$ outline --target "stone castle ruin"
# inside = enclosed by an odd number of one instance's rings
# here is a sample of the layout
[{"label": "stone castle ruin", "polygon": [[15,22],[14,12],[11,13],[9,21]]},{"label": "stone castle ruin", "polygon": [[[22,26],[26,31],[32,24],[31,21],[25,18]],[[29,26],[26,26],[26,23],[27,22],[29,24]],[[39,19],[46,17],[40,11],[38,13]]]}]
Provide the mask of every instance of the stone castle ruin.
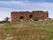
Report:
[{"label": "stone castle ruin", "polygon": [[36,19],[47,19],[48,17],[48,11],[31,11],[33,12],[26,11],[22,11],[18,12],[14,11],[15,12],[11,12],[11,21],[14,22],[18,21],[22,19],[25,20]]}]

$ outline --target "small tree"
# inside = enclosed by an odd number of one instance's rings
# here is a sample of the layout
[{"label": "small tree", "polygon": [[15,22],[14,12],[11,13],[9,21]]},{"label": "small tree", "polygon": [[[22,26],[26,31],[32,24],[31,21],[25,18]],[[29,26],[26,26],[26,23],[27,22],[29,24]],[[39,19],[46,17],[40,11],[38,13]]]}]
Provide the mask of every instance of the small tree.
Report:
[{"label": "small tree", "polygon": [[5,21],[8,21],[9,19],[9,17],[7,17],[6,16]]}]

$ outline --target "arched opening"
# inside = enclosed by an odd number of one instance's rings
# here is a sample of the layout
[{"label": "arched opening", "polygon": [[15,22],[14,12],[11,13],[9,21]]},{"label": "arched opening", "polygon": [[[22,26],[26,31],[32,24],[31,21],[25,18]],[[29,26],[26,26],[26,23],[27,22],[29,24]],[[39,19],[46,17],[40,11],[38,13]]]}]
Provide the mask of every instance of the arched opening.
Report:
[{"label": "arched opening", "polygon": [[23,19],[23,16],[20,16],[20,19]]},{"label": "arched opening", "polygon": [[32,18],[32,14],[28,16],[30,17],[31,18]]}]

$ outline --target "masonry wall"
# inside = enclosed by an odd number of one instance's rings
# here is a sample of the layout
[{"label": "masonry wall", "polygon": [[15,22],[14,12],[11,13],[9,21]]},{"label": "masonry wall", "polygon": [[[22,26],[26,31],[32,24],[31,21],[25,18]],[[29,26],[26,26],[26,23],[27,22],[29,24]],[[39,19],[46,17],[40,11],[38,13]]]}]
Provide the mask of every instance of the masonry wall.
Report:
[{"label": "masonry wall", "polygon": [[24,11],[20,12],[11,12],[11,21],[15,22],[21,20],[21,19],[25,20],[36,19],[44,19],[48,18],[48,12],[46,11],[47,12],[41,11],[37,11],[27,12],[29,11],[23,12]]},{"label": "masonry wall", "polygon": [[41,11],[34,11],[32,12],[33,16],[33,19],[47,19],[48,17],[48,12],[46,11],[47,12]]}]

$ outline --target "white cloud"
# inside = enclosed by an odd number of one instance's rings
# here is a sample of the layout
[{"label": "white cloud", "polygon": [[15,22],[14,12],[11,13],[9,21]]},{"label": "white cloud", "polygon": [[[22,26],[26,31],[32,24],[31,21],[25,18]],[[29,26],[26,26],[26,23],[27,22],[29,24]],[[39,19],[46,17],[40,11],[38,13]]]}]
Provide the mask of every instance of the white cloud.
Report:
[{"label": "white cloud", "polygon": [[[5,17],[7,17],[7,16],[10,17],[11,16],[10,14],[11,14],[11,11],[33,11],[33,10],[44,10],[44,11],[48,11],[49,12],[49,16],[50,18],[53,18],[53,3],[45,3],[44,1],[43,3],[37,2],[36,3],[31,3],[31,2],[23,2],[23,1],[11,1],[11,2],[8,1],[8,2],[0,2],[0,4],[6,5],[6,6],[9,6],[10,8],[7,7],[0,7],[0,20],[3,20]],[[15,9],[15,7],[17,7],[17,9]],[[18,7],[20,7],[20,9]],[[14,5],[12,6],[12,5]],[[13,7],[14,6],[14,8]],[[23,8],[21,9],[21,8]],[[20,5],[20,6],[19,5]]]},{"label": "white cloud", "polygon": [[[20,10],[8,8],[0,7],[0,21],[5,19],[6,17],[10,17],[9,21],[10,19],[11,21],[11,12],[16,11],[20,11]],[[25,11],[27,10],[23,10],[21,11]]]}]

